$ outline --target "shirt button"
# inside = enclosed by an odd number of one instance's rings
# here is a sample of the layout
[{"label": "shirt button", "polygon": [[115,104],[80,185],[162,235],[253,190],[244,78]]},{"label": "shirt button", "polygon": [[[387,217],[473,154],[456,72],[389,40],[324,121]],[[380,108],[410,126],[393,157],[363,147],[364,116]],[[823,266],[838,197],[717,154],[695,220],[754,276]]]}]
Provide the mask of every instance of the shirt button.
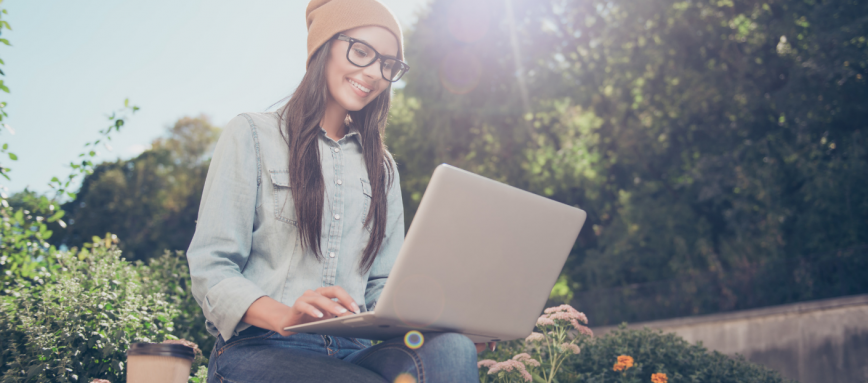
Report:
[{"label": "shirt button", "polygon": [[334,258],[335,257],[335,253],[334,252],[330,252],[329,255],[330,258]]},{"label": "shirt button", "polygon": [[334,148],[334,152],[340,152],[340,148]]},{"label": "shirt button", "polygon": [[335,214],[334,218],[337,220],[341,219],[340,218],[340,215],[339,214]]},{"label": "shirt button", "polygon": [[339,185],[342,185],[342,180],[337,180],[337,182],[335,182]]}]

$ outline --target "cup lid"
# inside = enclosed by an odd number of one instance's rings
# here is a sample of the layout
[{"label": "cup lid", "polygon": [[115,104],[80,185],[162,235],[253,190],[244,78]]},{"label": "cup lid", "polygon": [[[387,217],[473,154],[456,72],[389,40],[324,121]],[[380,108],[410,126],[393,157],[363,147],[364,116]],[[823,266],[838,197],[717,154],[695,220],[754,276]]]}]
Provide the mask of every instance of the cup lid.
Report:
[{"label": "cup lid", "polygon": [[127,351],[127,356],[140,355],[164,356],[188,359],[193,360],[195,356],[193,348],[179,344],[166,344],[144,343],[133,343]]}]

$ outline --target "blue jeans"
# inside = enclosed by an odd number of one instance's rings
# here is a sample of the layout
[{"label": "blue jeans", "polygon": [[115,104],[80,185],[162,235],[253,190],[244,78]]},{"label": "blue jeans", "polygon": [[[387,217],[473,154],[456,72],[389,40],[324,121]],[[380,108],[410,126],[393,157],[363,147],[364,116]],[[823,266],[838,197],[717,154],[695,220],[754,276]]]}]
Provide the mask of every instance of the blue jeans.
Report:
[{"label": "blue jeans", "polygon": [[395,338],[372,347],[370,340],[307,334],[297,334],[285,337],[273,331],[252,327],[226,342],[219,336],[211,355],[208,368],[208,383],[237,382],[265,383],[276,382],[395,382],[399,375],[408,374],[419,383],[460,382],[479,382],[475,346],[469,338],[457,333],[437,333],[425,334],[423,346],[414,350],[405,345],[403,338]]}]

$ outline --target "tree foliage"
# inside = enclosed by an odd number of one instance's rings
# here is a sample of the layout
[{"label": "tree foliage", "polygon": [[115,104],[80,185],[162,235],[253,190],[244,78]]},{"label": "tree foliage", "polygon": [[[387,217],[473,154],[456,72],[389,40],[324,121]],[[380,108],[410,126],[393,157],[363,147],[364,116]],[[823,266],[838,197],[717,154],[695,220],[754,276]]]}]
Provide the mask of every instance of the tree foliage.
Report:
[{"label": "tree foliage", "polygon": [[[412,217],[434,167],[444,161],[586,210],[590,214],[565,271],[570,289],[578,291],[696,276],[748,273],[763,265],[787,259],[835,258],[843,263],[866,257],[864,251],[849,251],[868,242],[868,156],[865,134],[868,63],[868,4],[862,1],[704,0],[611,0],[476,1],[436,0],[407,36],[406,56],[413,67],[406,77],[406,86],[395,98],[387,139],[401,170],[408,221]],[[736,296],[720,308],[740,307]],[[778,271],[793,277],[795,269]]]},{"label": "tree foliage", "polygon": [[149,149],[136,158],[98,165],[91,174],[85,178],[75,199],[63,205],[69,219],[69,229],[53,240],[56,245],[78,246],[94,235],[102,235],[107,232],[115,233],[122,239],[119,245],[127,259],[134,260],[147,259],[162,254],[164,250],[185,250],[193,234],[201,195],[213,145],[219,135],[219,129],[213,127],[205,117],[190,118],[184,117],[168,130],[168,136],[155,140]]}]

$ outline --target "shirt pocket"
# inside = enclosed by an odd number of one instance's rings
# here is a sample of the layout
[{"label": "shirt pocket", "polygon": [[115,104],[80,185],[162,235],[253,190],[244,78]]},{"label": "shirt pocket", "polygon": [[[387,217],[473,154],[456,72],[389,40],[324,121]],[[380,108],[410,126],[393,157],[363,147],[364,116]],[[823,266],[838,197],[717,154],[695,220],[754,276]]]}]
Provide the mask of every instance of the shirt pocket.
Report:
[{"label": "shirt pocket", "polygon": [[361,221],[363,225],[366,219],[369,212],[370,207],[372,198],[371,186],[369,182],[364,178],[360,178],[362,188],[363,196],[362,194],[363,207],[361,217]]},{"label": "shirt pocket", "polygon": [[292,225],[297,226],[296,214],[289,181],[289,174],[288,170],[274,170],[269,172],[272,183],[274,211],[275,219]]}]

